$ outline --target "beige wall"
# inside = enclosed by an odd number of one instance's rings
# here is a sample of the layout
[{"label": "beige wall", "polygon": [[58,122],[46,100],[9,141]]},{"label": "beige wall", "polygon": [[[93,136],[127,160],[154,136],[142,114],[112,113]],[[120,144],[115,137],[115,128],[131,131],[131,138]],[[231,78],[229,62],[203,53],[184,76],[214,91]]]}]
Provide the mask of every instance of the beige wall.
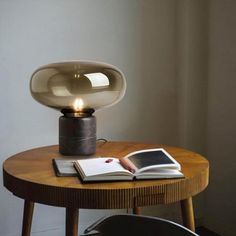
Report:
[{"label": "beige wall", "polygon": [[207,193],[207,197],[206,201],[207,205],[206,217],[205,217],[207,225],[221,235],[235,235],[236,229],[235,219],[236,203],[235,197],[236,191],[236,180],[235,176],[236,170],[236,163],[235,159],[236,147],[236,61],[236,30],[235,26],[236,20],[236,1],[216,1],[212,0],[209,17],[209,75],[208,98],[208,134],[207,138],[208,144],[208,148],[207,155],[211,164],[210,184]]},{"label": "beige wall", "polygon": [[180,130],[180,136],[181,144],[190,149],[198,151],[206,156],[210,163],[210,184],[204,194],[197,198],[200,211],[199,217],[203,218],[199,220],[207,227],[221,235],[227,236],[231,236],[235,235],[236,229],[234,214],[236,207],[236,201],[234,196],[236,191],[235,184],[236,163],[234,159],[236,148],[236,92],[236,32],[235,28],[236,18],[236,1],[225,1],[216,0],[206,1],[192,1],[184,0],[179,2],[178,9],[179,30],[177,31],[179,43],[178,50],[178,73],[180,93],[179,92]]},{"label": "beige wall", "polygon": [[[0,1],[0,115],[0,157],[1,163],[9,156],[17,152],[42,145],[58,143],[58,122],[59,112],[53,110],[36,103],[29,94],[29,81],[31,73],[40,65],[57,61],[73,59],[102,61],[116,65],[123,71],[127,79],[127,92],[122,102],[110,108],[96,113],[98,124],[97,137],[112,140],[127,140],[160,143],[167,143],[173,145],[178,145],[179,136],[178,121],[178,93],[176,75],[176,3],[172,1],[147,1],[125,0],[119,1],[95,0],[78,0],[66,1],[62,0],[40,1],[22,0]],[[0,236],[19,235],[21,224],[23,201],[11,195],[7,190],[0,186]],[[32,230],[37,235],[59,236],[64,234],[64,209],[36,205]],[[144,209],[145,213],[174,218],[179,218],[179,208],[176,204],[152,209]],[[119,211],[95,211],[81,210],[80,231],[87,225],[105,214],[117,213]]]}]

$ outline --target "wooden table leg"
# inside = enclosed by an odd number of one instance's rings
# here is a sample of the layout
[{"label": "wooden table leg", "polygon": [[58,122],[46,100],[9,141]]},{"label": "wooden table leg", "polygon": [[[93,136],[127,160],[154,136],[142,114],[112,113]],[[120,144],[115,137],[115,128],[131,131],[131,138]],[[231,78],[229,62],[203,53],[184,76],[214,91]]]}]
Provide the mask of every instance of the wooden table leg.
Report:
[{"label": "wooden table leg", "polygon": [[77,208],[73,208],[69,207],[67,208],[66,209],[66,236],[78,236],[78,224],[79,214],[79,210]]},{"label": "wooden table leg", "polygon": [[189,197],[189,198],[182,200],[181,201],[181,205],[182,217],[184,226],[188,228],[194,232],[195,232],[195,226],[194,217],[194,213],[192,201],[192,197]]},{"label": "wooden table leg", "polygon": [[140,215],[141,213],[141,207],[134,207],[133,210],[133,214],[135,214]]},{"label": "wooden table leg", "polygon": [[32,219],[33,215],[34,206],[34,202],[30,202],[32,201],[25,200],[24,205],[23,221],[22,228],[22,236],[30,236],[31,232]]}]

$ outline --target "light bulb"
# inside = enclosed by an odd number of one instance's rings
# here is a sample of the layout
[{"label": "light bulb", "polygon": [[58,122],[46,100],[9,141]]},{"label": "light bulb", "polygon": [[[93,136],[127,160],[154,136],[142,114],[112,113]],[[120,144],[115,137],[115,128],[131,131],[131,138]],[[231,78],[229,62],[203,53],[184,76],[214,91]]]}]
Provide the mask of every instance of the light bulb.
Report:
[{"label": "light bulb", "polygon": [[79,98],[75,99],[74,103],[73,104],[74,111],[77,112],[82,111],[84,106],[84,103],[82,99],[77,99]]}]

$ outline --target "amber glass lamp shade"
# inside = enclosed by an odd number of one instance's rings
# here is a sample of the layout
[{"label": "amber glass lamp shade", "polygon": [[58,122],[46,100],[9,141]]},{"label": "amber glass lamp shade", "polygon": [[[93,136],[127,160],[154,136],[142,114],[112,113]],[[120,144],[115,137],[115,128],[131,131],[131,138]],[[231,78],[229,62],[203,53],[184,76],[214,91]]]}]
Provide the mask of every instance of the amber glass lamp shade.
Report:
[{"label": "amber glass lamp shade", "polygon": [[42,104],[55,109],[59,110],[64,114],[59,119],[59,150],[62,155],[90,155],[95,153],[96,149],[96,118],[92,115],[94,111],[113,105],[122,99],[124,95],[126,87],[125,79],[121,71],[115,67],[111,65],[103,63],[79,61],[67,61],[69,62],[64,62],[49,64],[41,67],[36,70],[31,77],[30,86],[31,93],[35,100]]},{"label": "amber glass lamp shade", "polygon": [[126,83],[123,75],[121,71],[115,67],[111,65],[103,63],[78,61],[69,61],[65,62],[55,63],[46,65],[39,68],[34,72],[31,78],[30,87],[31,93],[35,100],[46,106],[57,109],[65,113],[69,111],[73,111],[78,113],[82,111],[90,113],[91,112],[113,105],[119,101],[124,95],[126,87]]}]

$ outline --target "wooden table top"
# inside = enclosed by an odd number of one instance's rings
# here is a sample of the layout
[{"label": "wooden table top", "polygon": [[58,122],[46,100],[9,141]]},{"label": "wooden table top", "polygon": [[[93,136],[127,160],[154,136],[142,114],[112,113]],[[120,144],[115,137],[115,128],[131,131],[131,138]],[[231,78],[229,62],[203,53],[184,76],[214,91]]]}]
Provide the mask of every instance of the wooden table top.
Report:
[{"label": "wooden table top", "polygon": [[111,156],[120,158],[133,151],[150,148],[163,148],[173,156],[181,165],[185,178],[181,179],[153,180],[145,180],[121,182],[93,183],[82,184],[78,177],[56,177],[52,164],[52,159],[55,158],[75,159],[75,156],[66,157],[59,153],[57,145],[37,148],[17,154],[7,159],[3,164],[3,170],[4,186],[16,196],[35,202],[55,206],[94,209],[131,208],[138,206],[144,206],[162,203],[167,203],[179,201],[195,195],[205,189],[208,184],[209,163],[205,158],[198,154],[184,149],[162,145],[125,142],[111,142],[101,143],[97,143],[97,151],[95,155],[107,157]]}]

